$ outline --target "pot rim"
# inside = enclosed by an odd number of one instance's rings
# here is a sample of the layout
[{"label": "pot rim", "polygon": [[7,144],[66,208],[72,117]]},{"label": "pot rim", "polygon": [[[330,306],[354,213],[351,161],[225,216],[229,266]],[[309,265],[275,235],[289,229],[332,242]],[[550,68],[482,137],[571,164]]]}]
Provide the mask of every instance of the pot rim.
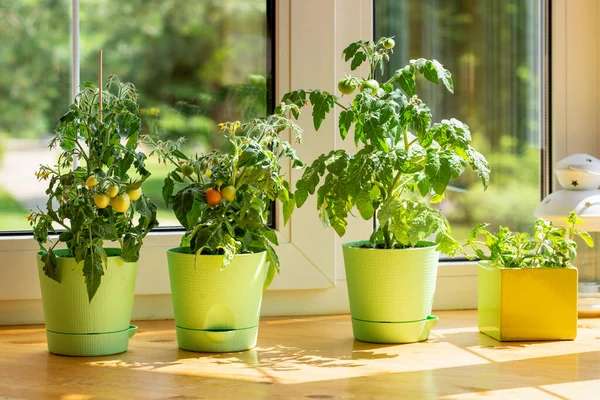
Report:
[{"label": "pot rim", "polygon": [[[107,258],[111,258],[120,257],[122,253],[120,248],[116,248],[112,247],[105,248],[103,247],[107,254]],[[53,249],[54,252],[57,258],[64,259],[75,259],[75,256],[68,256],[68,249]],[[36,256],[41,256],[48,251],[38,251]]]},{"label": "pot rim", "polygon": [[[177,250],[185,249],[189,249],[189,246],[180,246],[178,247],[167,249],[167,253],[182,255],[188,256],[203,257],[217,257],[221,258],[225,255],[215,255],[201,254],[187,253]],[[233,257],[248,257],[252,256],[261,255],[267,251],[265,250],[259,252],[253,253],[238,253]]]},{"label": "pot rim", "polygon": [[478,260],[478,266],[486,268],[493,268],[501,270],[561,270],[578,269],[572,266],[570,267],[522,267],[510,268],[498,266],[490,260]]},{"label": "pot rim", "polygon": [[390,252],[415,251],[425,251],[435,249],[437,245],[435,243],[427,241],[422,241],[419,243],[429,244],[428,246],[418,247],[413,247],[402,249],[386,249],[366,248],[356,247],[362,244],[370,242],[367,240],[359,240],[357,241],[347,242],[343,244],[343,247],[349,249],[354,249],[364,251]]}]

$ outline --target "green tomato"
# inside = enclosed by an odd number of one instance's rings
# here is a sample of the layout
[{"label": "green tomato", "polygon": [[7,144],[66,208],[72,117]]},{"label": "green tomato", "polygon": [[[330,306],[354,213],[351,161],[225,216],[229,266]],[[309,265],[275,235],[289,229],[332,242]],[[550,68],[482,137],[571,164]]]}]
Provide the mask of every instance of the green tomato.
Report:
[{"label": "green tomato", "polygon": [[361,92],[366,92],[370,94],[376,94],[379,88],[379,84],[376,80],[372,79],[371,80],[367,80],[362,83],[361,86]]},{"label": "green tomato", "polygon": [[194,169],[191,165],[187,164],[183,166],[182,167],[182,175],[185,177],[190,176],[194,173]]},{"label": "green tomato", "polygon": [[387,38],[383,43],[384,48],[389,49],[387,50],[393,49],[395,45],[395,41],[391,38]]},{"label": "green tomato", "polygon": [[357,86],[356,82],[352,79],[350,78],[344,78],[338,82],[338,88],[341,93],[345,95],[347,95],[351,94],[356,90]]}]

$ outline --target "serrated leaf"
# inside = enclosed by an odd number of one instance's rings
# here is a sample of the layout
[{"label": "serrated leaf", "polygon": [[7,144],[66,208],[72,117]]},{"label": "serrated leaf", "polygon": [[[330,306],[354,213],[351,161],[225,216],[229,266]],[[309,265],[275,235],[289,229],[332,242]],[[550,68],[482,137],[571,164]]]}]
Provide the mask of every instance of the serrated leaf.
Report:
[{"label": "serrated leaf", "polygon": [[354,112],[351,110],[345,110],[340,113],[339,120],[338,124],[340,133],[343,141],[345,139],[355,118]]},{"label": "serrated leaf", "polygon": [[162,194],[163,200],[164,200],[167,207],[171,206],[170,205],[170,200],[174,190],[174,183],[172,179],[168,176],[164,179],[164,183],[162,189]]},{"label": "serrated leaf", "polygon": [[394,76],[394,80],[406,94],[410,97],[416,95],[416,83],[414,74],[414,70],[412,66],[406,66],[396,72]]},{"label": "serrated leaf", "polygon": [[[90,246],[84,259],[83,264],[83,274],[85,278],[86,289],[88,296],[89,302],[91,302],[95,295],[101,283],[101,278],[104,274],[102,253],[100,251],[105,252],[102,249],[98,250],[97,246]],[[104,259],[106,258],[106,254],[104,252]]]},{"label": "serrated leaf", "polygon": [[360,193],[356,203],[357,208],[362,218],[366,220],[370,219],[374,216],[374,211],[373,204],[371,199],[370,192],[362,191]]},{"label": "serrated leaf", "polygon": [[263,291],[269,287],[273,280],[275,275],[279,272],[280,268],[280,264],[279,259],[275,250],[270,244],[265,241],[264,243],[267,254],[267,258],[268,266],[267,275],[263,287]]},{"label": "serrated leaf", "polygon": [[51,248],[40,257],[43,264],[44,264],[42,269],[45,275],[51,279],[59,283],[62,282],[60,278],[57,271],[58,265],[56,256],[53,250]]},{"label": "serrated leaf", "polygon": [[363,62],[367,60],[367,56],[363,51],[360,51],[356,52],[352,60],[351,65],[351,70],[356,70]]},{"label": "serrated leaf", "polygon": [[310,93],[309,99],[313,107],[312,115],[313,117],[313,122],[315,130],[318,130],[326,116],[333,107],[335,103],[335,97],[329,93],[316,90]]},{"label": "serrated leaf", "polygon": [[352,43],[344,49],[342,53],[344,57],[344,60],[347,61],[351,59],[356,53],[360,47],[360,42],[355,42],[353,43]]},{"label": "serrated leaf", "polygon": [[477,174],[480,178],[485,189],[487,189],[489,182],[489,177],[490,171],[489,164],[483,155],[482,155],[470,146],[464,151],[469,159],[471,167]]}]

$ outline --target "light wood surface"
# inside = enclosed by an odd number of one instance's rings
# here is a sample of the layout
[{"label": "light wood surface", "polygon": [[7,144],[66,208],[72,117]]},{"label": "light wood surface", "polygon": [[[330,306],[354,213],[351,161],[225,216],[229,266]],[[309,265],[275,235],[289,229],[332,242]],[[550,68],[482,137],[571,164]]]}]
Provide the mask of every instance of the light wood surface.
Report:
[{"label": "light wood surface", "polygon": [[501,343],[477,332],[475,311],[436,312],[441,319],[427,342],[404,345],[378,345],[353,341],[349,316],[333,316],[266,318],[262,319],[257,348],[247,352],[223,354],[198,354],[177,349],[173,320],[139,322],[140,330],[130,343],[129,351],[119,355],[94,358],[73,358],[51,355],[47,351],[43,326],[0,327],[0,398],[77,400],[82,399],[399,399],[471,398],[512,399],[600,399],[600,319],[580,319],[577,341],[559,342]]}]

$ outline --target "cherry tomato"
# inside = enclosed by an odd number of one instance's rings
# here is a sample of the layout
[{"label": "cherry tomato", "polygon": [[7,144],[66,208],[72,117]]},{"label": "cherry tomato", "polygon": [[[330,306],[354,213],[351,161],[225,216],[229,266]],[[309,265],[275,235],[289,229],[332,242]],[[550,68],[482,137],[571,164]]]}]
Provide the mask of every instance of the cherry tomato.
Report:
[{"label": "cherry tomato", "polygon": [[95,193],[93,197],[94,198],[94,202],[98,208],[102,209],[106,208],[109,204],[111,199],[109,195],[105,193]]},{"label": "cherry tomato", "polygon": [[338,89],[342,94],[347,95],[351,94],[352,93],[356,90],[357,86],[357,84],[353,79],[349,78],[344,78],[338,82]]},{"label": "cherry tomato", "polygon": [[379,84],[376,80],[372,79],[371,80],[367,80],[362,83],[361,86],[361,92],[366,92],[372,94],[376,94],[378,89],[379,89]]},{"label": "cherry tomato", "polygon": [[231,202],[235,199],[236,191],[235,187],[230,185],[230,186],[225,187],[222,191],[222,195],[223,199],[229,202]]},{"label": "cherry tomato", "polygon": [[390,38],[387,38],[383,43],[384,48],[389,49],[387,50],[394,48],[395,44],[395,43],[394,39]]},{"label": "cherry tomato", "polygon": [[141,197],[142,193],[142,188],[140,187],[136,189],[131,189],[131,188],[126,191],[127,195],[129,196],[130,200],[134,201],[139,199]]},{"label": "cherry tomato", "polygon": [[111,198],[113,198],[117,196],[119,192],[119,186],[117,185],[110,185],[108,189],[108,193]]},{"label": "cherry tomato", "polygon": [[205,195],[206,193],[207,202],[209,206],[214,206],[218,205],[221,201],[222,200],[222,196],[220,192],[212,188],[208,188],[210,189],[207,189]]},{"label": "cherry tomato", "polygon": [[130,199],[127,193],[122,193],[111,200],[110,203],[113,209],[117,212],[121,212],[123,213],[127,211],[130,205]]},{"label": "cherry tomato", "polygon": [[97,179],[94,175],[90,175],[87,179],[85,185],[90,188],[95,186],[98,184],[98,180]]}]

